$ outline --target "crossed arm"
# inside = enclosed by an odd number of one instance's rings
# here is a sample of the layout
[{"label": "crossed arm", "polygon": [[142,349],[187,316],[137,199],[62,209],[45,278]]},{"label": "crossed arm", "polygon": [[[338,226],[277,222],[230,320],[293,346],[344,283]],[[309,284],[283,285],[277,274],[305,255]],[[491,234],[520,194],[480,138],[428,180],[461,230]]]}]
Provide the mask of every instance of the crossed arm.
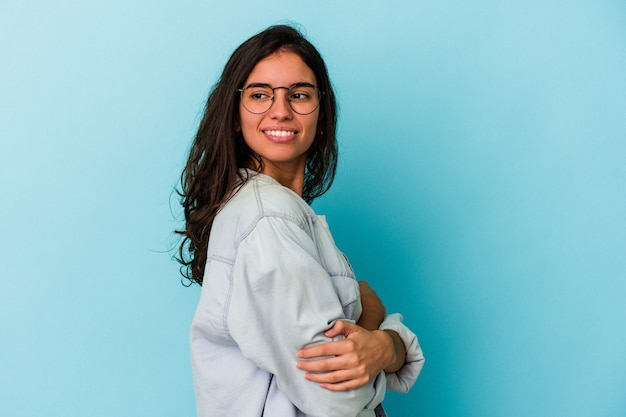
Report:
[{"label": "crossed arm", "polygon": [[[339,320],[324,334],[328,337],[334,337],[340,334],[345,336],[344,340],[322,344],[298,351],[297,356],[300,360],[297,364],[298,368],[307,371],[305,378],[311,381],[319,383],[321,387],[333,391],[345,391],[357,388],[366,384],[377,376],[381,371],[390,372],[395,372],[402,367],[406,359],[406,348],[402,340],[397,333],[391,330],[379,330],[380,325],[384,319],[386,313],[386,309],[381,300],[367,282],[361,280],[359,284],[363,309],[362,315],[356,324],[346,321]],[[326,357],[322,359],[314,358]]]}]

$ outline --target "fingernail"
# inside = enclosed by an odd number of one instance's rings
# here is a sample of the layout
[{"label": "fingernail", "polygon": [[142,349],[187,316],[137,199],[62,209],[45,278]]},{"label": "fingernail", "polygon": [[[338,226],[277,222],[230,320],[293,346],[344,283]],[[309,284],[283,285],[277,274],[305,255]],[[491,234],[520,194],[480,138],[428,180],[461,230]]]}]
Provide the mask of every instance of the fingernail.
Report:
[{"label": "fingernail", "polygon": [[302,358],[304,355],[302,351],[298,351],[296,356],[300,358]]}]

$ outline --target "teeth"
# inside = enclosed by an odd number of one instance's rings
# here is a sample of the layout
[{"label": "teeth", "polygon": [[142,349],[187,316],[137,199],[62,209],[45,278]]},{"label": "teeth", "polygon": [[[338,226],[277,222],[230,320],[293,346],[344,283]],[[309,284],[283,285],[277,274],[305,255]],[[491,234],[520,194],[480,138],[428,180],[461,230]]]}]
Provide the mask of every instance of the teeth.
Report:
[{"label": "teeth", "polygon": [[264,132],[271,136],[281,137],[285,137],[291,135],[292,135],[296,132],[291,131],[277,130],[268,130]]}]

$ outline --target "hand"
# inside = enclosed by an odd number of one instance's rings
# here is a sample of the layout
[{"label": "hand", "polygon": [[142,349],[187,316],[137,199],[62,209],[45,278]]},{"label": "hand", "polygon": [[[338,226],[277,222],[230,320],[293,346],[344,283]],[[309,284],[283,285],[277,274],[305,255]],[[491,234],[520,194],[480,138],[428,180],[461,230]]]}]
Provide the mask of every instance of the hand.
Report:
[{"label": "hand", "polygon": [[386,314],[386,309],[382,302],[374,290],[369,285],[367,281],[358,281],[361,296],[362,312],[361,316],[357,322],[358,325],[370,331],[378,329]]},{"label": "hand", "polygon": [[[386,308],[374,290],[369,285],[367,281],[358,281],[359,285],[363,312],[357,323],[360,326],[368,330],[378,330],[386,314]],[[393,342],[393,348],[395,352],[395,359],[392,364],[384,368],[387,373],[396,372],[404,365],[406,358],[406,348],[398,333],[391,330],[384,330],[391,338]]]},{"label": "hand", "polygon": [[307,371],[305,378],[311,381],[319,383],[321,387],[333,391],[345,391],[357,388],[365,385],[373,379],[383,370],[395,364],[398,360],[398,353],[395,348],[395,343],[392,336],[385,331],[369,331],[358,325],[347,321],[337,320],[333,327],[324,333],[328,337],[333,337],[343,333],[347,338],[343,340],[323,344],[300,350],[297,354],[298,358],[307,359],[331,356],[330,358],[315,359],[297,362],[298,368]]}]

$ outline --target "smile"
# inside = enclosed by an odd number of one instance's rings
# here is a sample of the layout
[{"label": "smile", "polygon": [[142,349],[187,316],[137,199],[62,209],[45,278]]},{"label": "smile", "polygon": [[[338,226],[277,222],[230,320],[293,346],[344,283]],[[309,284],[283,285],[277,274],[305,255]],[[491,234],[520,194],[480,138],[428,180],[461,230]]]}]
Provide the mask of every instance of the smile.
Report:
[{"label": "smile", "polygon": [[266,129],[268,130],[263,130],[263,133],[267,139],[275,143],[286,143],[290,142],[296,138],[297,131],[293,130],[271,129]]},{"label": "smile", "polygon": [[283,137],[281,138],[289,137],[295,135],[296,131],[284,130],[264,130],[263,133],[270,136],[277,137]]}]

